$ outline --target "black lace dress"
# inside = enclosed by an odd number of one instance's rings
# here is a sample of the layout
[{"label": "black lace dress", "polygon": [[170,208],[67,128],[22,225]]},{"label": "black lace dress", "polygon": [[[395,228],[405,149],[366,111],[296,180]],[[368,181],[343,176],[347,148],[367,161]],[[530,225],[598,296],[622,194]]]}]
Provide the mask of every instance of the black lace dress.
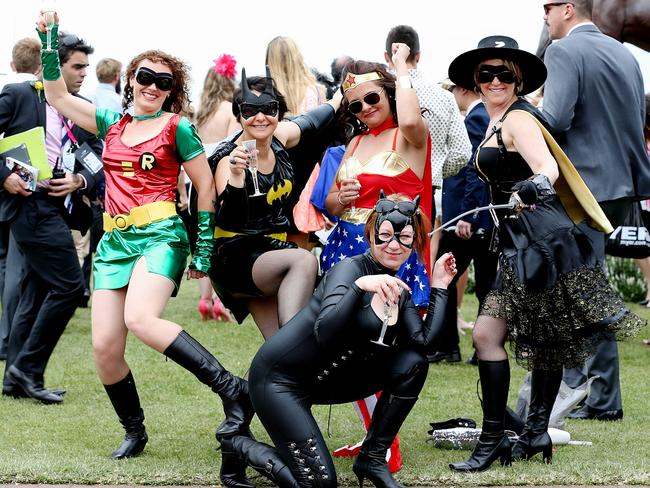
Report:
[{"label": "black lace dress", "polygon": [[[616,292],[610,287],[588,237],[571,221],[556,194],[546,194],[535,206],[516,215],[509,211],[498,213],[499,271],[492,290],[485,299],[480,314],[505,319],[516,359],[523,367],[549,370],[582,365],[603,336],[620,338],[633,335],[644,325],[644,321],[630,312]],[[497,139],[498,147],[479,146],[475,163],[481,177],[489,184],[492,204],[501,204],[509,201],[513,184],[534,175],[520,153],[507,151],[502,141],[499,127],[488,140]],[[528,104],[518,102],[510,108],[524,109],[539,117],[539,113]]]}]

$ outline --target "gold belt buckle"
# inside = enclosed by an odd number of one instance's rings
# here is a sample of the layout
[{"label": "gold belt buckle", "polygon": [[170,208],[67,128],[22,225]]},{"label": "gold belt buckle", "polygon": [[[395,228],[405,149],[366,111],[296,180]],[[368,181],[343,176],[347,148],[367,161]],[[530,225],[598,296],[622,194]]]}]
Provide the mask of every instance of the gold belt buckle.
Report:
[{"label": "gold belt buckle", "polygon": [[122,214],[118,214],[113,217],[114,224],[117,229],[121,230],[125,230],[129,225],[128,219],[128,215]]}]

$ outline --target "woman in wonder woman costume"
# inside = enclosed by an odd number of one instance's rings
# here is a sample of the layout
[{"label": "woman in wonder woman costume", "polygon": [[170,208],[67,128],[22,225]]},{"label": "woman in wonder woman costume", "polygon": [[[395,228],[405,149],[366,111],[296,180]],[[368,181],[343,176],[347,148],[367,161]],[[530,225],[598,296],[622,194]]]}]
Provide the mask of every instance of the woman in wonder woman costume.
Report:
[{"label": "woman in wonder woman costume", "polygon": [[116,459],[135,456],[143,450],[148,439],[143,423],[144,417],[133,377],[124,356],[127,333],[131,332],[144,343],[162,353],[189,371],[221,397],[226,418],[220,430],[237,432],[242,421],[246,424],[252,415],[246,381],[232,375],[204,348],[178,325],[160,317],[170,296],[176,293],[184,272],[189,246],[186,230],[175,210],[175,189],[181,163],[199,193],[198,207],[199,235],[188,275],[194,279],[207,275],[212,247],[215,190],[201,141],[190,123],[178,114],[188,103],[188,69],[181,61],[160,51],[147,51],[135,57],[127,68],[123,107],[133,106],[133,115],[124,115],[100,109],[83,99],[70,95],[61,76],[57,47],[58,15],[52,28],[50,51],[46,47],[46,23],[42,13],[36,28],[43,43],[42,56],[45,93],[49,104],[62,115],[106,141],[103,157],[106,181],[106,211],[104,218],[104,235],[98,247],[94,267],[95,290],[92,299],[92,339],[97,371],[126,434],[123,442],[111,456]]},{"label": "woman in wonder woman costume", "polygon": [[[314,136],[333,120],[335,111],[340,106],[340,96],[290,121],[282,121],[287,109],[284,98],[276,89],[267,66],[267,76],[247,78],[244,68],[242,72],[241,90],[233,97],[233,113],[244,129],[235,133],[220,145],[209,159],[217,163],[215,178],[218,199],[215,234],[215,247],[210,275],[215,290],[240,323],[250,313],[264,337],[269,338],[307,303],[313,292],[318,263],[312,254],[287,241],[286,233],[289,228],[288,211],[288,198],[292,190],[293,172],[287,149],[298,145],[304,136]],[[259,192],[256,196],[251,163],[253,157],[256,161],[256,175]],[[248,150],[244,147],[244,141],[252,142],[256,149]]]},{"label": "woman in wonder woman costume", "polygon": [[281,488],[332,488],[337,486],[336,472],[321,431],[311,412],[312,405],[345,403],[382,390],[368,433],[352,468],[361,485],[367,478],[378,488],[401,488],[389,472],[385,454],[416,401],[427,377],[428,365],[425,355],[435,341],[443,322],[448,285],[456,273],[455,259],[449,252],[438,260],[434,268],[426,321],[422,321],[408,291],[410,287],[394,275],[409,256],[413,248],[421,249],[429,245],[426,235],[428,221],[418,207],[419,197],[413,201],[401,195],[393,195],[376,202],[364,230],[364,237],[371,243],[368,252],[338,262],[323,278],[308,304],[278,332],[263,344],[253,360],[250,371],[250,395],[258,415],[273,442],[273,447],[245,436],[232,436],[222,443],[223,448],[233,452]]},{"label": "woman in wonder woman costume", "polygon": [[[430,153],[428,126],[421,114],[416,92],[409,86],[401,86],[380,64],[358,61],[345,66],[341,88],[344,95],[342,103],[343,121],[355,128],[354,135],[348,144],[336,177],[326,201],[327,212],[340,218],[320,256],[323,272],[346,257],[363,253],[369,245],[363,238],[363,229],[381,189],[387,194],[402,193],[412,198],[420,196],[420,208],[430,220],[432,207]],[[413,301],[417,307],[427,307],[429,294],[428,249],[419,257],[414,250],[397,274],[411,288]],[[408,76],[406,61],[410,51],[405,43],[394,43],[392,60],[398,76]],[[377,399],[372,396],[356,403],[357,412],[367,428]],[[397,438],[390,454],[391,471],[397,471],[402,465]],[[355,447],[338,449],[336,455],[354,455],[358,448],[358,443]]]}]

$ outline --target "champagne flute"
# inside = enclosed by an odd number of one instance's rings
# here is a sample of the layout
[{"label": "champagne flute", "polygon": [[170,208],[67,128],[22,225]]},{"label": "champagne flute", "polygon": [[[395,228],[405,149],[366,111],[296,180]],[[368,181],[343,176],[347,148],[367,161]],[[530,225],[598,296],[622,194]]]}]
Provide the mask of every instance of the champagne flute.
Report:
[{"label": "champagne flute", "polygon": [[43,15],[46,25],[46,51],[52,51],[51,42],[52,27],[55,22],[55,9],[52,1],[43,3]]},{"label": "champagne flute", "polygon": [[248,154],[248,162],[249,164],[248,169],[250,170],[254,188],[254,193],[250,196],[260,196],[265,194],[259,191],[259,187],[257,171],[258,171],[258,162],[256,148],[256,140],[246,140],[242,142],[243,147],[247,150]]},{"label": "champagne flute", "polygon": [[[354,179],[359,175],[354,167],[353,163],[349,158],[344,161],[345,175],[346,179]],[[350,204],[350,217],[355,216],[356,210],[355,199]]]},{"label": "champagne flute", "polygon": [[389,344],[384,343],[384,338],[391,316],[391,306],[387,300],[383,306],[383,317],[382,326],[378,340],[371,340],[370,342],[381,346],[390,347]]}]

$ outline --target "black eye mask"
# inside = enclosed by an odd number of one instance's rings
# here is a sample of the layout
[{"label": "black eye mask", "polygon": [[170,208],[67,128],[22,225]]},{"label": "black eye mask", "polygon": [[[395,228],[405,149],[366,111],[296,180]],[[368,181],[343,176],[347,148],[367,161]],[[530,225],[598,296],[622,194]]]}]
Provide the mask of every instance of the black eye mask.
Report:
[{"label": "black eye mask", "polygon": [[[382,189],[380,193],[380,198],[374,207],[378,215],[374,226],[375,240],[376,244],[386,244],[396,238],[401,245],[411,249],[413,245],[412,237],[407,245],[401,240],[401,233],[407,225],[414,226],[414,216],[418,211],[420,197],[418,196],[412,201],[405,201],[397,202],[387,199]],[[385,220],[392,224],[394,235],[390,240],[386,241],[382,240],[379,236],[379,229],[381,225]]]}]

